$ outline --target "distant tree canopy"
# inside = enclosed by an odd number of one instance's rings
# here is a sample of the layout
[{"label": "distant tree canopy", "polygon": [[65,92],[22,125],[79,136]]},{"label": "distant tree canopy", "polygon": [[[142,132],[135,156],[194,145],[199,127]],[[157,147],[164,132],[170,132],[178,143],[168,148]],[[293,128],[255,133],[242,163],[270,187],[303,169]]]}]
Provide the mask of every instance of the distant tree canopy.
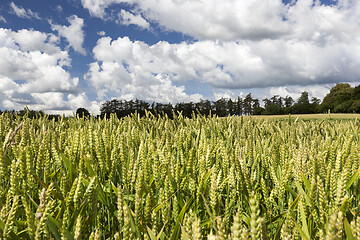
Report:
[{"label": "distant tree canopy", "polygon": [[[147,111],[155,115],[166,115],[172,119],[174,114],[180,113],[184,116],[190,118],[194,115],[200,114],[205,115],[213,114],[221,117],[234,115],[238,116],[247,115],[265,115],[300,114],[323,113],[329,111],[337,113],[360,113],[360,85],[353,88],[347,83],[337,83],[330,91],[322,101],[316,97],[309,98],[309,93],[305,91],[301,93],[301,95],[296,101],[290,96],[282,97],[275,95],[270,98],[266,98],[261,101],[259,99],[253,98],[251,92],[243,98],[239,96],[235,99],[230,99],[222,98],[215,101],[211,101],[203,99],[196,103],[192,102],[186,103],[184,102],[175,104],[151,103],[137,99],[128,101],[115,99],[102,103],[100,109],[100,118],[109,117],[113,113],[119,118],[127,116],[135,113],[144,116]],[[11,110],[5,112],[14,115],[26,116],[30,118],[34,118],[44,115],[44,112],[26,109],[18,111]],[[90,117],[89,111],[83,107],[76,110],[76,115],[80,117]],[[60,115],[47,115],[47,119],[60,119]],[[263,102],[263,107],[259,104]]]},{"label": "distant tree canopy", "polygon": [[37,118],[42,116],[46,116],[48,120],[53,120],[54,118],[56,122],[60,117],[60,115],[48,114],[46,114],[42,111],[30,110],[26,108],[22,109],[24,110],[14,111],[16,110],[10,110],[0,111],[0,116],[2,113],[6,113],[11,115],[16,116],[26,117],[32,119]]},{"label": "distant tree canopy", "polygon": [[76,111],[76,116],[81,117],[79,118],[85,117],[89,117],[91,116],[89,111],[87,109],[83,108],[78,108]]},{"label": "distant tree canopy", "polygon": [[103,103],[100,109],[101,117],[108,116],[113,112],[119,117],[123,117],[136,112],[142,116],[145,114],[145,110],[155,114],[165,114],[171,119],[174,113],[181,112],[183,116],[191,118],[195,114],[201,114],[205,115],[214,114],[220,117],[235,115],[239,116],[244,115],[264,115],[299,114],[304,114],[321,113],[326,112],[330,109],[331,112],[341,113],[360,113],[360,85],[354,88],[346,83],[339,83],[331,89],[329,94],[325,97],[322,103],[320,99],[316,97],[309,98],[309,93],[304,90],[296,101],[291,96],[281,97],[278,94],[270,98],[266,98],[262,100],[263,106],[261,108],[259,99],[253,98],[251,92],[243,98],[239,97],[235,99],[228,99],[222,98],[216,101],[202,100],[196,103],[191,102],[187,103],[177,103],[176,105],[168,104],[154,103],[150,104],[144,101],[138,99],[129,101],[119,100],[114,99]]},{"label": "distant tree canopy", "polygon": [[216,101],[202,100],[196,103],[191,102],[187,103],[178,103],[175,105],[170,104],[154,103],[150,104],[144,101],[136,99],[135,101],[115,100],[107,101],[102,104],[100,110],[100,117],[109,117],[112,113],[116,114],[119,118],[135,113],[139,114],[141,116],[145,116],[145,110],[155,114],[166,115],[170,118],[173,118],[173,114],[180,112],[183,116],[191,118],[193,114],[200,114],[205,115],[214,114],[221,117],[232,115],[246,115],[253,114],[257,109],[261,109],[258,99],[253,99],[250,93],[243,100],[240,96],[235,100],[222,98]]},{"label": "distant tree canopy", "polygon": [[337,83],[330,91],[325,97],[321,105],[321,110],[324,111],[330,109],[331,112],[340,113],[360,113],[360,85],[354,88],[352,88],[349,84],[345,83]]},{"label": "distant tree canopy", "polygon": [[33,119],[37,117],[43,116],[45,115],[43,111],[40,111],[30,110],[26,108],[24,108],[24,109],[17,112],[17,115],[23,116],[27,116],[29,118]]}]

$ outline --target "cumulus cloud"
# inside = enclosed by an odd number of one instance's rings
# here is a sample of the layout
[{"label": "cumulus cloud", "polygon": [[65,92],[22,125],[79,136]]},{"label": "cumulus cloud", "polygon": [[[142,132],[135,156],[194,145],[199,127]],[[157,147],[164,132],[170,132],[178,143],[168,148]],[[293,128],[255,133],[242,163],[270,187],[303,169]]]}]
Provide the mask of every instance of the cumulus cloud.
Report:
[{"label": "cumulus cloud", "polygon": [[173,54],[170,44],[162,42],[150,47],[150,46],[142,42],[132,42],[128,37],[120,38],[114,41],[109,37],[104,37],[99,40],[96,47],[93,50],[94,56],[97,61],[90,64],[90,68],[85,77],[97,90],[100,99],[105,97],[109,91],[121,98],[140,98],[148,101],[169,102],[196,101],[200,99],[202,95],[196,94],[191,95],[185,94],[185,86],[176,86],[173,82],[177,78],[173,73],[179,71],[166,70],[166,67],[170,69],[177,69],[182,68],[177,61],[175,54],[174,57],[174,63],[168,62],[169,55]]},{"label": "cumulus cloud", "polygon": [[106,32],[104,31],[100,31],[96,33],[100,36],[105,36],[106,34]]},{"label": "cumulus cloud", "polygon": [[[191,43],[185,42],[174,44],[162,42],[152,45],[139,41],[132,41],[127,37],[113,39],[105,36],[105,32],[99,31],[100,38],[93,49],[94,61],[89,64],[89,69],[84,78],[97,92],[99,100],[107,100],[112,97],[125,99],[140,98],[148,101],[169,102],[196,101],[203,97],[199,94],[193,94],[185,86],[190,87],[189,82],[210,86],[215,99],[222,97],[235,97],[239,91],[248,92],[253,89],[266,95],[273,94],[298,96],[303,89],[309,91],[310,95],[323,96],[337,82],[357,82],[360,74],[360,2],[352,0],[340,0],[331,5],[323,5],[321,1],[299,0],[286,4],[279,0],[231,0],[223,1],[209,0],[205,1],[195,0],[81,0],[83,7],[89,10],[91,15],[106,20],[118,21],[119,24],[136,25],[143,29],[150,29],[150,23],[157,24],[162,31],[175,31],[192,37],[196,41]],[[7,38],[0,38],[1,56],[7,56],[0,59],[1,74],[4,84],[0,85],[7,94],[4,103],[24,102],[25,100],[38,101],[35,95],[29,95],[33,85],[29,84],[56,70],[56,75],[60,80],[52,86],[44,84],[37,94],[63,92],[54,97],[63,99],[63,105],[54,107],[68,107],[77,100],[89,105],[93,102],[81,93],[71,92],[79,80],[71,77],[64,67],[70,65],[68,53],[58,48],[59,37],[64,37],[75,51],[85,54],[83,24],[83,20],[74,15],[69,20],[71,26],[52,25],[53,30],[58,32],[58,36],[24,31],[7,33]],[[126,5],[126,9],[111,8],[115,4]],[[26,83],[12,79],[29,79]]]},{"label": "cumulus cloud", "polygon": [[[194,37],[198,39],[215,39],[230,40],[244,38],[258,39],[265,38],[274,38],[286,34],[289,30],[291,26],[282,20],[286,14],[287,6],[283,4],[281,0],[256,0],[252,1],[238,0],[229,0],[225,2],[220,2],[216,0],[200,1],[152,0],[82,0],[83,7],[88,9],[92,15],[105,19],[107,15],[106,10],[110,5],[120,3],[126,3],[132,6],[138,12],[143,14],[146,18],[158,23],[163,28],[170,31],[177,31]],[[122,10],[119,15],[130,14]],[[145,19],[141,20],[145,25]],[[138,15],[138,20],[142,17]]]},{"label": "cumulus cloud", "polygon": [[[250,89],[271,87],[294,86],[298,89],[312,85],[321,86],[338,82],[356,82],[360,73],[360,25],[358,20],[360,16],[360,2],[349,0],[338,1],[331,5],[323,5],[320,1],[300,0],[285,4],[280,0],[253,1],[231,0],[224,2],[213,0],[204,1],[142,0],[123,1],[117,0],[83,0],[83,6],[96,16],[103,17],[107,16],[107,9],[111,4],[126,3],[133,8],[130,10],[148,21],[158,23],[161,29],[180,32],[199,40],[193,43],[170,44],[165,41],[152,45],[137,41],[130,41],[127,37],[115,40],[108,38],[101,38],[93,50],[95,61],[91,64],[86,78],[98,91],[98,97],[105,97],[110,90],[122,96],[148,97],[150,93],[137,91],[135,86],[159,85],[161,79],[177,89],[183,87],[187,81],[195,81],[209,85],[214,89],[214,97],[226,96],[231,97],[234,89]],[[119,15],[134,14],[121,9]],[[317,94],[323,95],[325,88],[321,87]]]},{"label": "cumulus cloud", "polygon": [[82,92],[77,95],[71,94],[68,95],[68,103],[69,109],[72,109],[85,108],[95,115],[99,114],[100,113],[99,108],[100,110],[100,103],[96,101],[92,101],[88,99],[87,94],[84,92]]},{"label": "cumulus cloud", "polygon": [[[285,5],[282,0],[255,0],[251,1],[241,0],[229,0],[225,2],[220,2],[216,0],[199,1],[155,0],[82,0],[83,7],[88,9],[92,15],[102,18],[109,17],[110,13],[106,11],[111,5],[125,3],[132,7],[139,17],[143,16],[147,19],[157,23],[165,30],[181,32],[199,40],[220,40],[224,41],[275,39],[293,38],[311,40],[315,41],[319,44],[326,42],[333,42],[338,40],[345,41],[351,39],[352,34],[359,35],[359,26],[358,21],[360,13],[360,2],[351,0],[345,0],[337,1],[330,6],[323,4],[319,1],[307,0],[299,0]],[[120,15],[130,15],[129,19],[135,18],[124,10],[120,10]]]},{"label": "cumulus cloud", "polygon": [[358,21],[360,14],[360,1],[345,0],[337,1],[336,4],[329,6],[324,5],[317,1],[314,4],[312,0],[301,0],[289,8],[287,14],[286,14],[288,22],[292,28],[289,38],[291,38],[303,41],[309,41],[317,45],[323,46],[340,42],[346,43],[350,43],[359,38],[360,36],[359,29],[360,31],[360,26]]},{"label": "cumulus cloud", "polygon": [[81,2],[84,8],[88,9],[90,14],[93,16],[105,19],[107,18],[107,15],[105,11],[108,7],[114,4],[125,3],[129,3],[131,4],[135,2],[131,0],[81,0]]},{"label": "cumulus cloud", "polygon": [[126,11],[122,9],[118,15],[119,16],[119,20],[116,22],[125,25],[129,25],[131,24],[139,26],[139,27],[144,29],[148,29],[150,28],[150,24],[139,14],[135,15],[130,12]]},{"label": "cumulus cloud", "polygon": [[[286,40],[273,40],[233,42],[200,41],[193,43],[170,44],[166,42],[160,42],[151,46],[139,41],[134,42],[126,37],[113,40],[109,37],[104,37],[99,40],[93,51],[96,61],[92,63],[86,77],[89,82],[99,91],[99,97],[104,96],[108,90],[117,90],[119,94],[134,93],[134,97],[155,99],[155,96],[150,97],[151,91],[146,91],[153,85],[157,86],[169,83],[169,87],[157,91],[164,91],[171,86],[175,89],[179,89],[187,81],[194,80],[211,85],[215,89],[238,89],[292,85],[330,84],[343,81],[354,82],[360,74],[360,45],[356,43],[348,44],[339,43],[330,45],[326,47],[314,45],[309,42]],[[140,93],[136,86],[148,86]],[[176,95],[170,96],[176,100]]]},{"label": "cumulus cloud", "polygon": [[31,19],[32,18],[41,19],[38,13],[34,12],[30,9],[27,9],[27,10],[20,6],[17,6],[13,1],[12,3],[11,1],[10,6],[14,14],[16,14],[18,17]]},{"label": "cumulus cloud", "polygon": [[70,24],[70,26],[63,26],[51,23],[51,26],[53,31],[57,31],[60,36],[65,38],[71,47],[77,52],[81,54],[86,55],[86,51],[83,47],[82,45],[84,41],[85,34],[82,28],[83,28],[84,24],[84,20],[75,15],[73,15],[67,19]]},{"label": "cumulus cloud", "polygon": [[12,37],[14,41],[19,46],[22,51],[41,51],[45,52],[49,54],[54,54],[58,52],[60,52],[60,48],[56,45],[53,43],[57,43],[59,41],[58,37],[52,34],[47,34],[42,32],[31,30],[26,29],[22,29],[16,32],[12,31],[8,31],[8,35]]},{"label": "cumulus cloud", "polygon": [[216,1],[218,0],[198,1],[186,1],[148,0],[142,1],[138,0],[137,3],[138,8],[143,12],[145,17],[154,21],[167,30],[180,32],[191,36],[199,40],[210,39],[228,40],[251,39],[276,38],[285,34],[289,31],[289,25],[282,20],[286,13],[286,7],[281,0],[256,0],[250,1],[242,0]]},{"label": "cumulus cloud", "polygon": [[0,75],[4,78],[18,80],[22,82],[18,89],[19,92],[28,92],[32,91],[37,92],[42,92],[58,90],[61,91],[70,91],[72,87],[77,86],[76,79],[71,79],[68,72],[63,69],[63,66],[70,66],[70,59],[67,52],[63,51],[51,42],[52,37],[51,35],[32,30],[20,30],[16,32],[6,29],[0,28],[0,56],[1,54],[0,63],[1,64]]},{"label": "cumulus cloud", "polygon": [[67,51],[63,51],[57,45],[58,41],[54,35],[26,29],[16,31],[0,28],[0,93],[0,108],[13,109],[23,109],[25,105],[34,110],[42,110],[60,113],[64,111],[71,112],[76,105],[74,99],[82,100],[80,102],[85,107],[97,105],[87,99],[86,94],[78,92],[79,79],[72,77],[65,67],[70,67],[71,61]]}]

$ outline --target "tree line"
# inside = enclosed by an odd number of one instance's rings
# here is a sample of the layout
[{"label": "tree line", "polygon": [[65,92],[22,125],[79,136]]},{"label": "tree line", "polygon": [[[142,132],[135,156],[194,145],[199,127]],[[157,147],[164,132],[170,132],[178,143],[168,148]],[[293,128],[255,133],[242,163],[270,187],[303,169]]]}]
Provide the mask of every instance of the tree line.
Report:
[{"label": "tree line", "polygon": [[298,99],[294,100],[291,96],[281,97],[278,94],[270,98],[266,98],[262,100],[262,107],[259,99],[252,97],[251,92],[243,98],[239,97],[235,100],[222,98],[216,101],[202,100],[196,103],[193,102],[172,104],[152,103],[151,104],[139,99],[128,101],[114,99],[103,103],[100,108],[101,118],[110,116],[111,113],[115,113],[119,118],[135,113],[144,116],[146,111],[156,114],[165,114],[172,119],[174,113],[181,112],[183,116],[191,118],[195,114],[209,115],[210,113],[221,117],[234,115],[238,116],[247,115],[267,115],[296,114],[305,114],[324,113],[330,111],[336,113],[360,113],[360,85],[354,88],[346,83],[337,83],[330,91],[323,100],[323,103],[319,98],[313,97],[310,100],[308,91],[303,91]]},{"label": "tree line", "polygon": [[[107,101],[101,104],[100,113],[96,118],[100,118],[109,117],[113,112],[119,118],[127,116],[134,113],[144,116],[147,111],[155,115],[166,115],[171,119],[174,113],[182,113],[183,116],[190,118],[196,114],[208,115],[212,114],[221,117],[236,115],[236,116],[251,115],[269,115],[294,114],[303,114],[324,113],[330,111],[336,113],[360,113],[360,85],[353,88],[348,83],[337,83],[325,97],[322,102],[319,98],[313,97],[310,100],[308,91],[303,91],[298,99],[294,99],[290,96],[282,97],[278,95],[268,98],[262,99],[262,105],[259,99],[253,98],[251,93],[247,94],[244,98],[238,97],[235,99],[230,99],[222,98],[216,101],[202,100],[198,102],[178,103],[174,105],[153,102],[149,103],[145,101],[137,99],[128,101],[115,99]],[[20,111],[6,111],[12,114],[34,118],[39,115],[45,115],[44,112],[25,109]],[[77,108],[76,115],[80,117],[91,117],[90,112],[84,108]],[[61,115],[47,115],[50,120],[53,119],[58,120]]]}]

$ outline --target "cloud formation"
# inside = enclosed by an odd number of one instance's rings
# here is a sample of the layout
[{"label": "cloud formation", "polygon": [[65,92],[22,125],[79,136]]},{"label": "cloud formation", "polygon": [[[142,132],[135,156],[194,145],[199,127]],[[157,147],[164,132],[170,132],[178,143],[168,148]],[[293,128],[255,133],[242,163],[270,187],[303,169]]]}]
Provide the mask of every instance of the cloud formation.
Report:
[{"label": "cloud formation", "polygon": [[98,92],[98,97],[103,100],[107,93],[111,92],[121,98],[127,99],[138,98],[148,101],[169,102],[195,101],[200,100],[201,96],[198,94],[186,95],[184,86],[177,86],[172,82],[178,78],[173,73],[180,72],[181,67],[176,55],[174,55],[174,62],[169,61],[169,57],[174,54],[171,45],[165,42],[161,42],[153,46],[149,46],[143,42],[132,42],[128,37],[120,38],[114,41],[109,37],[103,37],[98,41],[97,45],[93,50],[94,56],[97,61],[90,64],[90,68],[85,78]]},{"label": "cloud formation", "polygon": [[[215,91],[218,97],[225,92],[227,97],[231,95],[225,90],[289,86],[307,86],[315,84],[322,86],[339,82],[356,82],[360,73],[360,25],[358,21],[360,17],[360,1],[342,0],[328,6],[312,0],[300,0],[285,4],[280,0],[257,0],[253,1],[239,0],[231,0],[224,2],[213,0],[204,1],[148,0],[82,0],[83,6],[89,10],[92,15],[104,18],[109,14],[107,8],[114,4],[125,3],[133,7],[133,11],[160,26],[163,30],[176,31],[190,36],[198,41],[191,43],[170,44],[166,42],[160,42],[154,45],[148,45],[144,42],[132,41],[125,37],[115,40],[101,37],[93,51],[96,62],[92,63],[86,77],[99,92],[99,97],[111,89],[116,90],[123,94],[131,94],[137,97],[149,97],[144,93],[135,91],[137,85],[159,83],[159,78],[165,79],[173,86],[181,87],[188,81],[195,81],[210,85],[214,89],[224,89],[219,92]],[[120,10],[120,15],[134,16],[125,10]]]},{"label": "cloud formation", "polygon": [[133,13],[126,11],[123,9],[122,8],[118,15],[119,18],[120,19],[115,22],[120,23],[124,25],[129,25],[131,24],[139,26],[139,27],[144,29],[148,29],[150,28],[150,24],[139,14],[135,15]]},{"label": "cloud formation", "polygon": [[93,16],[98,17],[102,19],[104,19],[108,18],[108,15],[105,10],[110,6],[114,4],[127,3],[132,4],[135,2],[131,0],[81,0],[81,2],[84,8],[88,9],[90,14]]},{"label": "cloud formation", "polygon": [[[69,113],[72,111],[75,104],[73,99],[83,99],[84,106],[96,105],[87,99],[86,95],[78,91],[79,82],[79,78],[72,78],[66,68],[71,66],[71,60],[67,51],[63,51],[57,45],[58,41],[57,37],[52,34],[43,33],[38,31],[24,29],[16,31],[0,28],[0,93],[0,105],[2,109],[23,109],[26,104],[32,109],[37,110],[49,110],[61,112],[67,111]],[[97,114],[98,108],[95,112]]]},{"label": "cloud formation", "polygon": [[[168,82],[174,89],[183,86],[188,81],[193,80],[208,84],[216,89],[239,89],[265,87],[272,87],[288,85],[299,85],[326,84],[344,81],[355,82],[360,74],[360,45],[355,43],[349,44],[338,43],[326,46],[313,45],[310,41],[274,40],[269,39],[255,42],[246,41],[238,42],[231,41],[219,42],[209,40],[190,43],[170,44],[166,42],[160,42],[154,45],[149,45],[143,42],[137,41],[133,42],[128,37],[120,38],[113,40],[109,37],[104,37],[99,40],[93,51],[94,57],[97,61],[91,64],[86,78],[99,92],[100,96],[110,90],[117,90],[120,95],[131,94],[135,97],[156,100],[155,96],[149,97],[155,90],[148,91],[148,86],[164,84]],[[166,99],[173,98],[172,102],[187,98],[181,91],[169,92]],[[155,88],[159,91],[163,91],[162,95],[158,100],[163,100],[167,92],[161,88]]]},{"label": "cloud formation", "polygon": [[82,47],[84,40],[85,34],[83,30],[84,22],[84,20],[75,15],[73,15],[68,18],[68,22],[70,23],[70,26],[63,26],[55,24],[50,23],[53,31],[57,31],[59,35],[59,36],[64,37],[72,48],[77,52],[83,55],[86,55],[86,50]]},{"label": "cloud formation", "polygon": [[101,36],[101,37],[106,35],[106,32],[104,31],[100,31],[96,33],[100,36]]},{"label": "cloud formation", "polygon": [[14,14],[16,14],[18,17],[31,19],[32,18],[41,19],[38,13],[34,12],[30,9],[27,9],[27,10],[20,6],[17,6],[13,1],[12,3],[11,1],[10,6]]},{"label": "cloud formation", "polygon": [[[360,13],[360,2],[351,0],[341,0],[330,6],[323,4],[319,1],[307,0],[298,0],[291,3],[285,4],[280,0],[229,0],[225,2],[220,2],[216,0],[199,1],[155,0],[82,0],[83,7],[89,10],[90,14],[97,17],[105,18],[111,14],[105,10],[115,4],[125,3],[133,7],[134,11],[140,13],[148,19],[159,24],[165,30],[181,32],[199,40],[220,40],[224,41],[275,39],[283,38],[287,39],[291,38],[313,40],[318,42],[338,40],[348,40],[350,35],[359,30],[358,20]],[[118,13],[123,15],[125,10]]]},{"label": "cloud formation", "polygon": [[0,14],[0,22],[2,22],[7,23],[6,19],[2,16]]},{"label": "cloud formation", "polygon": [[[358,82],[360,74],[360,1],[348,0],[339,0],[330,5],[323,5],[320,0],[299,0],[286,4],[279,0],[229,0],[220,2],[215,0],[81,0],[82,6],[89,11],[91,16],[101,19],[94,28],[94,34],[88,33],[89,41],[84,42],[85,34],[84,25],[87,21],[75,15],[68,18],[69,23],[65,26],[51,23],[53,34],[24,29],[17,31],[2,29],[0,37],[0,91],[5,93],[0,98],[3,106],[18,106],[27,103],[37,107],[44,106],[48,109],[68,109],[78,102],[84,103],[83,107],[100,105],[79,89],[79,81],[84,80],[71,77],[71,48],[83,55],[89,52],[89,68],[83,79],[90,85],[88,91],[97,93],[98,101],[108,100],[113,97],[125,99],[139,98],[147,101],[168,102],[197,101],[205,95],[216,99],[222,97],[235,97],[238,93],[254,91],[268,97],[273,94],[298,96],[300,90],[307,90],[312,95],[322,96],[337,82]],[[174,44],[164,41],[152,45],[138,40],[145,29],[144,40],[152,34],[162,38],[165,32],[175,32],[188,36],[191,41]],[[119,33],[110,28],[100,28],[111,21],[130,26],[121,35],[130,34],[130,37],[118,37]],[[17,6],[11,1],[12,12],[24,18],[34,18],[32,11]],[[97,32],[98,41],[95,46],[86,45]],[[69,45],[62,50],[60,44],[64,38]],[[41,101],[53,95],[57,102]],[[206,90],[198,92],[203,85]]]}]

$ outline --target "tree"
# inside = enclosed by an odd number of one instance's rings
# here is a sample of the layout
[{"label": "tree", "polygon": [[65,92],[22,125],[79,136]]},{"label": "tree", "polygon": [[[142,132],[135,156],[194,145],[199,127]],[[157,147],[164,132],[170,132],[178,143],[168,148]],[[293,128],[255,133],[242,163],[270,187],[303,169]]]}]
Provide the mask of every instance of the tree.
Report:
[{"label": "tree", "polygon": [[291,110],[293,113],[300,114],[307,114],[312,113],[314,112],[311,105],[309,101],[309,95],[307,91],[303,91],[297,102],[293,105]]},{"label": "tree", "polygon": [[88,110],[84,108],[78,108],[76,111],[76,115],[81,118],[84,117],[90,117],[90,114]]},{"label": "tree", "polygon": [[121,117],[120,114],[120,113],[122,109],[122,105],[123,105],[121,101],[114,99],[110,101],[107,101],[101,104],[100,110],[101,114],[100,113],[101,118],[105,117],[105,115],[108,119],[110,116],[110,114],[114,113],[117,114],[117,117]]},{"label": "tree", "polygon": [[259,100],[257,99],[252,99],[253,104],[252,105],[253,109],[258,108],[260,107]]},{"label": "tree", "polygon": [[259,115],[263,114],[264,110],[265,109],[261,107],[259,101],[259,99],[253,99],[253,105],[252,103],[253,113],[255,115]]},{"label": "tree", "polygon": [[241,97],[239,95],[236,102],[236,108],[235,115],[241,116],[243,113],[243,101]]},{"label": "tree", "polygon": [[276,105],[280,108],[284,107],[283,106],[283,103],[282,98],[277,95],[274,95],[271,99],[271,103]]},{"label": "tree", "polygon": [[356,100],[360,100],[360,85],[356,86],[353,90],[352,97],[352,99]]},{"label": "tree", "polygon": [[312,113],[317,113],[321,112],[321,110],[320,106],[321,100],[319,98],[313,97],[311,99],[311,105]]},{"label": "tree", "polygon": [[301,95],[298,100],[297,103],[302,104],[309,104],[309,95],[307,91],[303,91],[301,94]]},{"label": "tree", "polygon": [[286,96],[284,99],[284,106],[287,108],[291,107],[293,105],[294,101],[292,97],[290,96]]},{"label": "tree", "polygon": [[357,96],[357,90],[355,93],[354,90],[349,84],[345,83],[337,83],[332,89],[331,87],[330,93],[327,94],[323,100],[321,104],[321,109],[324,113],[325,112],[329,109],[333,112],[350,112],[349,106],[351,106],[350,102],[346,103],[346,104],[343,102],[350,101],[351,101],[352,95]]},{"label": "tree", "polygon": [[350,111],[356,113],[360,113],[360,100],[354,100],[351,106],[350,107]]},{"label": "tree", "polygon": [[27,107],[22,110],[20,110],[17,114],[20,116],[26,116],[31,119],[34,119],[38,117],[43,116],[45,115],[43,111],[41,111],[29,110]]},{"label": "tree", "polygon": [[317,106],[318,105],[320,105],[321,100],[318,98],[314,97],[313,96],[311,100],[312,104],[313,104]]},{"label": "tree", "polygon": [[227,103],[227,109],[228,115],[234,115],[235,113],[235,105],[234,103],[230,98]]},{"label": "tree", "polygon": [[251,93],[250,93],[246,95],[244,101],[243,99],[244,113],[248,115],[249,115],[253,113],[252,110],[253,110],[252,107],[252,103],[253,99],[252,98]]},{"label": "tree", "polygon": [[205,100],[201,99],[200,102],[196,103],[196,109],[198,109],[198,110],[201,114],[206,115],[206,116],[210,114],[211,108],[211,102],[209,100]]},{"label": "tree", "polygon": [[265,106],[265,110],[263,112],[264,115],[278,115],[283,114],[283,98],[278,96],[277,94],[270,99],[265,98],[263,101]]},{"label": "tree", "polygon": [[217,116],[222,117],[226,116],[227,111],[226,107],[227,103],[227,100],[224,98],[222,98],[214,102],[214,109],[215,107],[214,111],[216,112],[214,112]]},{"label": "tree", "polygon": [[266,108],[273,103],[272,102],[270,99],[266,98],[262,100],[264,103],[265,108]]},{"label": "tree", "polygon": [[279,115],[283,114],[283,112],[282,108],[275,104],[269,104],[265,109],[263,113],[265,115]]}]

